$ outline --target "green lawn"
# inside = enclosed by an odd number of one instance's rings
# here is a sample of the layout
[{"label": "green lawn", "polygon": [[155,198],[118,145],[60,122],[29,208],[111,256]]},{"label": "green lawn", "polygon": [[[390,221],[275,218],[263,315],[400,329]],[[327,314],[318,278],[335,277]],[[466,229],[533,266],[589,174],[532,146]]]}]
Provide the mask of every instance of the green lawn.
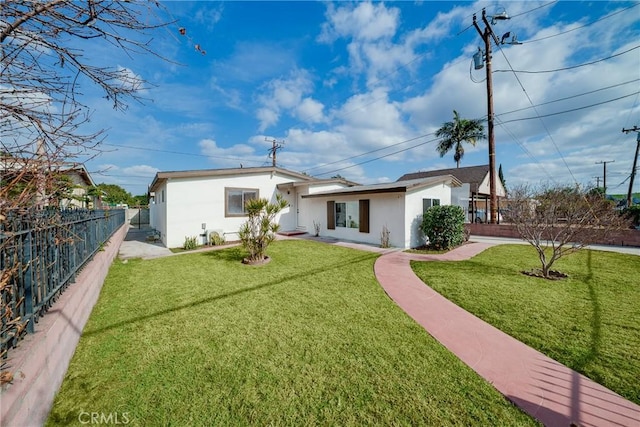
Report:
[{"label": "green lawn", "polygon": [[373,274],[374,254],[308,241],[276,241],[270,248],[271,263],[257,268],[240,264],[245,252],[238,248],[144,261],[115,262],[81,339],[46,425],[79,425],[80,412],[126,415],[130,425],[207,425],[465,425],[536,425],[533,420],[506,401],[500,394],[433,339],[390,300],[377,283]]},{"label": "green lawn", "polygon": [[532,247],[520,245],[503,245],[491,248],[470,260],[462,262],[412,262],[413,269],[423,281],[450,300],[512,336],[571,368],[580,372],[640,405],[640,257],[599,251],[581,251],[558,261],[553,268],[569,274],[568,280],[550,281],[523,275],[518,272],[539,266],[536,254]]}]

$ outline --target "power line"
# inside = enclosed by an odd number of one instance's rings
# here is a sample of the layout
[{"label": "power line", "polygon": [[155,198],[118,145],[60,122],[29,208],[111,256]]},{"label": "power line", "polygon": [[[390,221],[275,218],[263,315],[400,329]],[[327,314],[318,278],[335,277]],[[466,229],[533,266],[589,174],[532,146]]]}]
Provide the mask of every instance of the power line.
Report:
[{"label": "power line", "polygon": [[595,64],[601,62],[623,55],[632,51],[636,49],[640,48],[640,44],[627,50],[610,56],[605,58],[600,59],[586,63],[580,64],[573,66],[549,70],[540,70],[536,71],[520,70],[515,70],[511,68],[507,70],[493,70],[496,72],[509,72],[525,74],[540,74],[556,72],[569,70]]},{"label": "power line", "polygon": [[360,157],[377,152],[389,149],[389,148],[404,144],[434,134],[433,132],[428,134],[420,135],[420,136],[405,140],[394,144],[370,151],[352,156],[347,158],[332,162],[327,163],[314,167],[305,170],[307,173],[312,170],[318,169],[335,164],[344,162],[355,158]]},{"label": "power line", "polygon": [[[578,94],[573,95],[566,97],[560,98],[542,103],[536,104],[537,107],[547,105],[554,103],[568,100],[577,98],[583,96],[606,90],[622,86],[628,84],[640,81],[640,79],[635,79],[629,81],[609,86]],[[533,108],[532,106],[522,108],[503,113],[498,114],[498,116],[501,116],[527,110]]]},{"label": "power line", "polygon": [[260,163],[259,161],[249,160],[245,158],[240,158],[219,156],[202,154],[194,153],[181,152],[177,151],[157,149],[147,147],[143,147],[127,145],[122,145],[107,143],[102,143],[102,145],[111,146],[121,148],[125,148],[153,152],[157,152],[189,156],[198,157],[210,158],[214,158],[228,160],[240,161],[254,163]]},{"label": "power line", "polygon": [[318,176],[326,175],[348,169],[378,160],[413,149],[427,144],[439,140],[437,137],[436,139],[432,139],[410,147],[390,153],[371,159],[341,168],[318,174]]},{"label": "power line", "polygon": [[[539,115],[531,117],[522,118],[505,121],[502,123],[511,123],[513,122],[529,120],[554,116],[564,114],[571,112],[577,111],[613,102],[636,95],[640,93],[640,91],[632,93],[615,98],[600,102],[584,106],[571,109],[543,115]],[[502,114],[507,114],[506,112]]]},{"label": "power line", "polygon": [[596,23],[614,16],[619,14],[639,5],[640,3],[637,3],[633,5],[621,10],[617,11],[591,22],[578,27],[567,30],[562,32],[547,36],[536,39],[528,40],[521,43],[525,44],[532,43],[563,35],[587,27]]},{"label": "power line", "polygon": [[553,0],[555,1],[552,1],[542,5],[521,13],[514,15],[511,16],[511,19],[527,14],[540,9],[551,5],[558,2],[558,0]]},{"label": "power line", "polygon": [[[536,115],[546,132],[559,155],[563,163],[569,172],[575,183],[577,183],[577,181],[564,157],[549,130],[540,115],[532,100],[520,79],[518,75],[514,71],[514,76],[525,95],[530,104],[533,108]],[[498,45],[500,51],[508,65],[511,70],[514,70],[510,62],[501,46],[502,45]]]}]

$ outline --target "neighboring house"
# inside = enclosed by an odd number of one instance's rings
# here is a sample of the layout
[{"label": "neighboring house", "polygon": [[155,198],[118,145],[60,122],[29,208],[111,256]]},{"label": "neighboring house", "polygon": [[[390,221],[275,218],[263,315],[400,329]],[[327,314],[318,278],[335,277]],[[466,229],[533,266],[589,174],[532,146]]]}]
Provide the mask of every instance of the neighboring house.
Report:
[{"label": "neighboring house", "polygon": [[70,162],[40,162],[34,159],[27,159],[5,155],[0,158],[0,170],[2,174],[2,181],[17,183],[15,191],[20,192],[19,183],[28,188],[33,199],[33,203],[45,206],[55,205],[61,208],[87,208],[98,201],[87,195],[87,189],[96,186],[84,165]]},{"label": "neighboring house", "polygon": [[258,197],[275,201],[277,193],[281,194],[289,204],[276,218],[282,231],[300,230],[314,233],[315,223],[320,227],[320,235],[366,243],[379,244],[383,226],[390,230],[390,245],[403,248],[418,246],[425,242],[419,228],[424,209],[436,204],[451,204],[452,189],[462,185],[454,176],[442,176],[401,182],[361,186],[341,178],[322,180],[277,167],[263,167],[165,172],[158,172],[150,187],[150,202],[151,226],[157,230],[163,243],[168,247],[182,246],[186,237],[199,236],[199,243],[205,243],[207,232],[216,231],[224,234],[227,240],[238,240],[237,231],[247,218],[243,206],[246,200]]},{"label": "neighboring house", "polygon": [[[488,222],[490,214],[490,196],[489,165],[468,167],[443,169],[423,172],[408,173],[399,178],[397,182],[425,178],[447,175],[452,175],[463,184],[461,186],[452,190],[452,204],[461,206],[465,210],[467,221],[472,222]],[[500,210],[500,198],[506,197],[506,191],[496,173],[496,194],[498,198],[498,210]]]}]

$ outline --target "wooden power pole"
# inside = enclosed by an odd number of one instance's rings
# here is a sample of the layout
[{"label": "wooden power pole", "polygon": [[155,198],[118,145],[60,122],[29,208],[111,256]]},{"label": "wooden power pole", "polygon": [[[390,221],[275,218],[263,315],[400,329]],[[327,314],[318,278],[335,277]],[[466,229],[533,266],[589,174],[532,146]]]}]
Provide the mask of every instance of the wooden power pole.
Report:
[{"label": "wooden power pole", "polygon": [[635,175],[637,168],[637,163],[638,157],[640,150],[640,129],[637,125],[632,128],[628,129],[622,129],[622,133],[637,132],[637,141],[635,154],[631,173],[630,178],[630,182],[627,197],[627,207],[632,207],[632,194]]},{"label": "wooden power pole", "polygon": [[[275,167],[277,166],[277,150],[283,148],[284,142],[284,141],[279,142],[275,139],[274,139],[270,141],[270,142],[272,142],[272,146],[269,150],[269,155],[272,159],[272,166]],[[269,142],[269,139],[265,139],[265,140]]]}]

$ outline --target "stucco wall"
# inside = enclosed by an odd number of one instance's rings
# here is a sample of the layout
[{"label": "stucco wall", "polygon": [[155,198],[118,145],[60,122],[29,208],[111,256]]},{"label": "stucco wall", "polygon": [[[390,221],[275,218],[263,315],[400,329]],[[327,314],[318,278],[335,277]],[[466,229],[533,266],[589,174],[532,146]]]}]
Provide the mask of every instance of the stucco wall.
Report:
[{"label": "stucco wall", "polygon": [[[275,174],[265,173],[226,177],[173,178],[167,182],[166,202],[167,206],[166,217],[167,230],[166,237],[162,242],[168,247],[178,247],[183,245],[186,236],[198,236],[202,243],[202,224],[206,224],[206,230],[219,230],[225,233],[226,240],[236,240],[238,228],[246,221],[247,217],[225,217],[225,188],[236,188],[257,189],[260,197],[275,201],[277,190],[275,185],[293,181],[292,177]],[[279,222],[281,216],[286,219],[286,224],[280,225],[283,229],[290,226],[294,207],[290,206],[284,209],[275,220]],[[290,197],[285,191],[283,195]],[[164,222],[160,218],[157,222]]]},{"label": "stucco wall", "polygon": [[[159,232],[160,232],[161,241],[166,245],[166,237],[167,233],[166,224],[167,213],[166,192],[166,185],[162,184],[155,192],[154,201],[150,206],[150,226]],[[163,202],[162,196],[164,191],[165,197]]]},{"label": "stucco wall", "polygon": [[[302,198],[301,219],[309,232],[313,234],[313,220],[321,224],[320,235],[339,239],[379,245],[383,226],[387,227],[390,232],[390,244],[395,247],[404,247],[404,193],[387,193],[389,194],[369,195],[331,196],[315,198]],[[367,198],[370,202],[369,233],[363,233],[355,228],[337,227],[333,229],[327,229],[327,201],[344,202],[356,202]]]},{"label": "stucco wall", "polygon": [[423,233],[419,229],[422,222],[423,210],[423,199],[427,198],[440,200],[440,205],[451,205],[451,187],[447,184],[443,183],[435,186],[408,192],[406,196],[406,202],[405,221],[407,225],[404,237],[404,245],[400,247],[409,247],[414,248],[423,245],[425,241]]}]

